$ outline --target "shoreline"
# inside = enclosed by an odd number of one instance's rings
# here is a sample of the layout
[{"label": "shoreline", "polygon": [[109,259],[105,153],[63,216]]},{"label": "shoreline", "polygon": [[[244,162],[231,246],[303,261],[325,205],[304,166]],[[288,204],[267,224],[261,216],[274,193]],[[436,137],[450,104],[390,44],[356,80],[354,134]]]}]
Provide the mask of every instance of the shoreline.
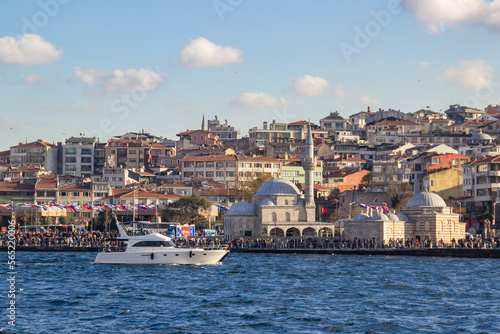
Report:
[{"label": "shoreline", "polygon": [[[330,255],[355,255],[378,256],[409,256],[432,257],[453,257],[476,258],[500,258],[500,248],[485,249],[481,248],[435,248],[421,249],[417,248],[405,249],[336,249],[287,249],[281,248],[277,249],[273,248],[230,248],[230,253],[243,253],[284,254],[307,254]],[[98,252],[98,247],[75,247],[67,246],[49,247],[17,246],[15,251],[38,252]],[[8,246],[0,246],[0,252],[8,251]]]}]

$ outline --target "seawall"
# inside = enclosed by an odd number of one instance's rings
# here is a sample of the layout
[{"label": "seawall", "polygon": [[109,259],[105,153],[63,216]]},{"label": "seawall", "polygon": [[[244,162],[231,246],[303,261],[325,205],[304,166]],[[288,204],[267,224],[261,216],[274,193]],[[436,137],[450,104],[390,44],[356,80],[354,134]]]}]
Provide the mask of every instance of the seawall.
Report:
[{"label": "seawall", "polygon": [[289,254],[318,254],[343,255],[396,256],[414,256],[437,257],[453,257],[476,258],[500,258],[500,248],[489,249],[471,248],[444,248],[422,249],[282,249],[284,248],[275,249],[265,248],[261,249],[257,248],[248,249],[238,248],[230,248],[231,252],[236,253],[266,253]]}]

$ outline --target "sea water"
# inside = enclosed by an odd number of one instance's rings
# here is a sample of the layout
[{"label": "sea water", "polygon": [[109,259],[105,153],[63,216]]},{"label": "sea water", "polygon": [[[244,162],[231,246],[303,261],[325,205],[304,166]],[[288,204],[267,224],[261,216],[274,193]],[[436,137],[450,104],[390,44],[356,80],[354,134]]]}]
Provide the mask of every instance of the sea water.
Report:
[{"label": "sea water", "polygon": [[23,333],[372,333],[500,333],[500,259],[486,259],[399,257],[341,255],[243,254],[231,253],[221,265],[203,266],[139,265],[114,265],[92,264],[95,253],[17,252],[16,293],[16,327],[8,326],[7,265],[2,267],[3,312],[0,325],[4,332]]}]

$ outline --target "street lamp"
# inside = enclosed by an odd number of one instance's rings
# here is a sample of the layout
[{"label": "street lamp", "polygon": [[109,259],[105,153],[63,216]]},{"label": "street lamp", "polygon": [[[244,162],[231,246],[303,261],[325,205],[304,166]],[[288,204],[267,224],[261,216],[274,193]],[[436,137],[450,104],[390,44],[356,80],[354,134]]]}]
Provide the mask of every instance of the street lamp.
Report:
[{"label": "street lamp", "polygon": [[351,216],[352,208],[352,204],[356,204],[356,202],[350,202],[349,205],[349,219],[353,218]]}]

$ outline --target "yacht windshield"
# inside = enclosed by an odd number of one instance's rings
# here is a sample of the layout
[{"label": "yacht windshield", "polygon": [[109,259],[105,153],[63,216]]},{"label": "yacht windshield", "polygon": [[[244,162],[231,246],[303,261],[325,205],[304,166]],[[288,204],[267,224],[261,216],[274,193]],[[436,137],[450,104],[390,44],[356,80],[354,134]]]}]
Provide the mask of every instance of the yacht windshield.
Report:
[{"label": "yacht windshield", "polygon": [[175,247],[175,244],[171,241],[167,240],[169,241],[141,241],[136,243],[131,247]]},{"label": "yacht windshield", "polygon": [[152,227],[151,223],[147,222],[135,221],[132,222],[120,223],[121,229],[128,236],[140,236],[147,235],[155,233],[155,231]]}]

